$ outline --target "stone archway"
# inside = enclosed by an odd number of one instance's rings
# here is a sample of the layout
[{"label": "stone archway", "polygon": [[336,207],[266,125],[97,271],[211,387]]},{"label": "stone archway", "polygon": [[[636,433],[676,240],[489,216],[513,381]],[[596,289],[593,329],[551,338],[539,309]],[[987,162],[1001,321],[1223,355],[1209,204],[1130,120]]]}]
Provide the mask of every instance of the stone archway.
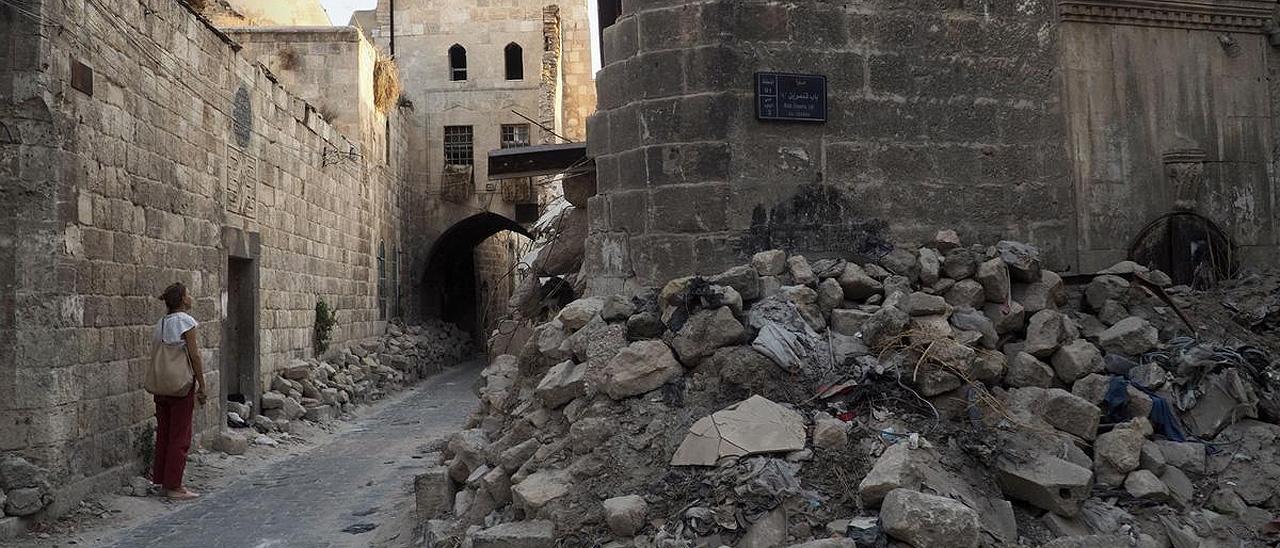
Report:
[{"label": "stone archway", "polygon": [[[477,264],[476,247],[499,233],[508,232],[530,237],[529,231],[513,220],[495,213],[485,212],[468,217],[456,223],[442,233],[433,243],[426,261],[422,284],[425,315],[452,322],[482,339],[485,331],[484,303],[492,299],[486,293],[494,288],[484,287],[481,274],[486,270],[492,271],[495,265]],[[505,263],[504,269],[508,270],[514,265]]]}]

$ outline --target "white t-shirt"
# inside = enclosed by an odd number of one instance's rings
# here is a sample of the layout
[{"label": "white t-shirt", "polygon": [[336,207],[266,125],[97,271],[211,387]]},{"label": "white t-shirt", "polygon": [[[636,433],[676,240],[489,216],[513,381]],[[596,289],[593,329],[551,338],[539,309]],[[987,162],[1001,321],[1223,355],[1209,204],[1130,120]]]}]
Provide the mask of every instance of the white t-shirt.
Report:
[{"label": "white t-shirt", "polygon": [[175,345],[184,343],[182,336],[188,331],[199,325],[197,321],[191,316],[184,312],[178,312],[164,316],[156,327],[155,334],[155,339],[159,340],[167,344]]}]

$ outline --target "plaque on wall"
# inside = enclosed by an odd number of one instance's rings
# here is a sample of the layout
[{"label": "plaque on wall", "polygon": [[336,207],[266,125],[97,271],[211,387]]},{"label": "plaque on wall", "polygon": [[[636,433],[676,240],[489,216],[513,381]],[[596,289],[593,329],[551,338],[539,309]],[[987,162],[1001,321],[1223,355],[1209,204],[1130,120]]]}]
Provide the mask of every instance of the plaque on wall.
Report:
[{"label": "plaque on wall", "polygon": [[756,110],[758,120],[813,122],[825,122],[827,117],[827,81],[825,76],[782,73],[761,72],[755,74],[756,86]]}]

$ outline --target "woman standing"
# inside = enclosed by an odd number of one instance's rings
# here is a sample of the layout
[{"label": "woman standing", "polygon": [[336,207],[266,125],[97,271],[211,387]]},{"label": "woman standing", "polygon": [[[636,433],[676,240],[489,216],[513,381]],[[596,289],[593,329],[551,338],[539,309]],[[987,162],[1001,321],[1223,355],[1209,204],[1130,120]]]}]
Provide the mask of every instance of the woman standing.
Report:
[{"label": "woman standing", "polygon": [[191,369],[193,381],[182,396],[154,395],[157,423],[153,475],[153,483],[162,486],[165,496],[178,500],[196,499],[197,494],[185,488],[182,481],[193,428],[192,423],[195,403],[205,404],[204,378],[196,333],[197,321],[187,313],[191,308],[192,300],[185,286],[179,282],[167,287],[161,297],[168,309],[168,314],[161,319],[155,331],[155,344],[173,347],[184,346]]}]

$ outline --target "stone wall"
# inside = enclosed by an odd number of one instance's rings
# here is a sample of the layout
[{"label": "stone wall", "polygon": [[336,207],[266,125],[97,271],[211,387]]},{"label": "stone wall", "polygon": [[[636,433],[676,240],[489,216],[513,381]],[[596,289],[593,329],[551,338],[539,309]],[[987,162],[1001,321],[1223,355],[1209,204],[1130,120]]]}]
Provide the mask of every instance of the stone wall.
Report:
[{"label": "stone wall", "polygon": [[[1271,116],[1265,79],[1270,50],[1261,27],[1274,4],[1260,0],[1163,2],[1159,11],[1140,1],[1046,0],[947,3],[874,0],[854,3],[760,0],[622,2],[621,18],[604,30],[604,67],[598,76],[599,112],[589,121],[589,151],[596,160],[601,195],[590,202],[592,225],[585,268],[593,293],[613,293],[628,283],[646,285],[691,272],[715,273],[763,249],[778,247],[811,255],[879,255],[891,241],[922,242],[938,229],[955,228],[966,241],[1022,240],[1039,245],[1051,269],[1090,272],[1124,258],[1140,227],[1172,209],[1165,154],[1192,148],[1204,152],[1199,210],[1227,228],[1250,257],[1274,256]],[[759,121],[754,102],[754,74],[763,71],[826,75],[829,91],[826,123]]]},{"label": "stone wall", "polygon": [[326,26],[331,24],[329,15],[319,0],[224,0],[231,8],[246,18],[250,24],[269,26],[275,25],[284,26]]},{"label": "stone wall", "polygon": [[[599,292],[615,290],[624,279],[648,285],[688,271],[714,273],[762,249],[781,247],[811,255],[873,253],[887,240],[923,238],[939,228],[954,228],[973,242],[1009,237],[1035,241],[1047,248],[1054,269],[1070,263],[1074,221],[1067,208],[1072,200],[1055,68],[1058,49],[1052,1],[966,3],[962,6],[881,0],[853,3],[750,1],[624,2],[621,19],[604,30],[604,66],[598,77],[599,113],[591,119],[589,145],[597,163],[600,193],[591,203],[592,227],[586,267]],[[830,91],[827,123],[759,122],[753,101],[754,73],[760,71],[825,74]]]},{"label": "stone wall", "polygon": [[493,235],[476,246],[473,256],[475,261],[478,292],[480,300],[476,307],[482,315],[478,322],[485,327],[485,333],[490,333],[496,326],[498,321],[507,315],[507,305],[519,276],[513,266],[521,255],[521,250],[528,248],[530,240],[524,236],[507,231]]},{"label": "stone wall", "polygon": [[[380,241],[401,249],[403,203],[397,163],[407,157],[402,131],[394,132],[389,166],[348,156],[349,141],[269,73],[235,52],[239,47],[174,0],[91,0],[81,3],[27,2],[46,24],[32,25],[0,7],[0,37],[11,46],[0,76],[0,182],[0,326],[0,451],[14,451],[51,470],[61,491],[52,513],[68,508],[87,489],[112,488],[150,452],[153,405],[140,386],[154,323],[165,311],[156,296],[167,284],[182,280],[193,293],[209,387],[222,387],[222,331],[226,309],[229,259],[251,258],[258,286],[254,313],[259,337],[252,367],[258,390],[289,360],[311,355],[315,302],[322,298],[338,309],[337,343],[380,333],[385,325],[378,309],[376,250]],[[215,429],[224,421],[219,396],[198,411],[197,430]]]}]

